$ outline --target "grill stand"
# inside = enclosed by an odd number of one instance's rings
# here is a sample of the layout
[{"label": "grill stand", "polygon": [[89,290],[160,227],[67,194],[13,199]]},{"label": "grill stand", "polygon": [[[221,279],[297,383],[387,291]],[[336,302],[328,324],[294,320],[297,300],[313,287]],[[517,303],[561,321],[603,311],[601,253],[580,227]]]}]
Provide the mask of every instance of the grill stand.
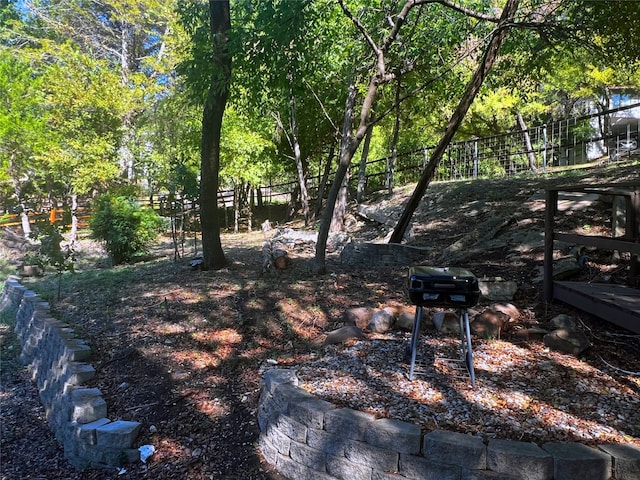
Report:
[{"label": "grill stand", "polygon": [[[473,362],[473,352],[472,348],[470,330],[468,312],[466,308],[458,310],[461,336],[461,346],[462,360],[465,364],[468,373],[470,378],[472,387],[475,387],[475,376]],[[423,307],[417,304],[410,345],[411,357],[409,376],[409,380],[413,380],[415,367],[418,341],[422,316]]]}]

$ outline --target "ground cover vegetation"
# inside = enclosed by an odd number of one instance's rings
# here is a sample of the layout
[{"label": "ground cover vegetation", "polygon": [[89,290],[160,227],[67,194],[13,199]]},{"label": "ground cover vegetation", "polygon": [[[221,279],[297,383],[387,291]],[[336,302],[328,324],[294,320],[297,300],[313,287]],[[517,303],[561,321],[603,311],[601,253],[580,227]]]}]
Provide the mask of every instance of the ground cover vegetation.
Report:
[{"label": "ground cover vegetation", "polygon": [[[299,242],[288,251],[292,262],[287,270],[263,272],[261,257],[262,232],[221,235],[229,248],[227,268],[213,271],[194,270],[187,259],[175,259],[170,237],[154,245],[147,261],[113,267],[105,250],[82,231],[77,245],[76,273],[63,273],[61,300],[56,299],[56,274],[22,281],[49,301],[54,315],[66,321],[91,345],[97,376],[90,384],[101,389],[111,417],[142,422],[143,428],[135,446],[153,444],[157,451],[145,464],[128,465],[125,478],[279,478],[268,465],[261,463],[255,444],[258,434],[256,412],[262,374],[266,368],[296,368],[315,393],[340,405],[419,423],[426,429],[441,428],[540,443],[551,440],[597,443],[603,441],[638,443],[639,362],[637,336],[560,304],[541,302],[542,245],[516,254],[509,246],[478,245],[462,264],[479,276],[498,277],[517,282],[519,289],[513,301],[522,314],[499,338],[473,338],[477,359],[477,388],[470,389],[468,378],[457,379],[448,374],[438,380],[438,398],[448,401],[448,408],[422,400],[421,391],[436,380],[430,377],[407,382],[403,356],[409,333],[386,335],[367,334],[364,340],[323,347],[324,334],[344,325],[346,310],[355,307],[409,306],[405,289],[406,267],[352,266],[342,265],[337,252],[328,254],[329,276],[312,276],[314,245]],[[618,164],[543,180],[539,177],[434,184],[433,197],[418,209],[415,244],[434,247],[425,257],[426,264],[439,261],[450,245],[476,232],[484,238],[483,226],[468,219],[473,215],[499,217],[505,233],[526,235],[543,222],[544,212],[537,202],[542,184],[607,181],[622,174],[629,179],[637,178],[637,163],[623,167]],[[77,472],[69,466],[44,423],[44,414],[28,374],[17,360],[18,346],[8,317],[2,327],[2,474],[8,478],[122,479],[116,470]],[[532,326],[543,327],[560,312],[578,317],[593,346],[578,357],[549,352],[539,339],[524,340],[517,332]],[[625,278],[624,262],[612,263],[611,255],[593,250],[577,278]],[[566,216],[562,229],[606,233],[609,204],[596,202],[587,213],[589,226],[577,212]],[[377,223],[360,221],[347,230],[354,242],[373,240],[386,234]],[[385,194],[367,201],[390,210],[401,209],[412,188],[398,188],[393,196]],[[457,337],[430,331],[424,336],[454,358]],[[300,219],[282,226],[301,230],[305,223]],[[21,252],[4,249],[5,259],[14,254],[16,266]]]}]

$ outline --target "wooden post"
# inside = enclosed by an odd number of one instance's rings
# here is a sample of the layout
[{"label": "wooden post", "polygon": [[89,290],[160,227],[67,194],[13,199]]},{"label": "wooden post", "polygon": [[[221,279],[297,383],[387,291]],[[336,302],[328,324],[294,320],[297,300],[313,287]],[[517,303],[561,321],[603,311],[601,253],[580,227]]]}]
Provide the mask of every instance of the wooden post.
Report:
[{"label": "wooden post", "polygon": [[[626,235],[636,242],[640,241],[640,190],[635,190],[627,197],[626,228]],[[637,254],[631,254],[630,271],[630,278],[633,279],[640,273],[640,260]]]},{"label": "wooden post", "polygon": [[545,196],[545,228],[544,251],[543,279],[544,299],[545,303],[551,303],[553,299],[553,269],[554,237],[554,218],[557,210],[558,190],[547,190]]}]

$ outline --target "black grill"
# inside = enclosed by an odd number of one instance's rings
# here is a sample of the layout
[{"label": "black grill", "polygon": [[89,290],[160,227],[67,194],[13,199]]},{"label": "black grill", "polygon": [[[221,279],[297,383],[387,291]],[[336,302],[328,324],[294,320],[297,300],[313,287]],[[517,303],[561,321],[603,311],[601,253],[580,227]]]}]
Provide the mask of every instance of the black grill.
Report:
[{"label": "black grill", "polygon": [[435,307],[456,308],[458,312],[460,325],[462,362],[466,368],[473,387],[475,383],[475,378],[468,312],[467,308],[475,306],[478,302],[480,294],[478,280],[472,273],[465,269],[452,267],[424,267],[410,267],[408,277],[408,289],[411,302],[416,305],[416,311],[411,340],[407,348],[406,354],[410,359],[409,379],[413,380],[423,307]]},{"label": "black grill", "polygon": [[409,297],[412,303],[419,306],[434,307],[445,307],[468,308],[477,305],[480,294],[477,278],[466,269],[452,267],[412,267],[409,271],[408,283]]}]

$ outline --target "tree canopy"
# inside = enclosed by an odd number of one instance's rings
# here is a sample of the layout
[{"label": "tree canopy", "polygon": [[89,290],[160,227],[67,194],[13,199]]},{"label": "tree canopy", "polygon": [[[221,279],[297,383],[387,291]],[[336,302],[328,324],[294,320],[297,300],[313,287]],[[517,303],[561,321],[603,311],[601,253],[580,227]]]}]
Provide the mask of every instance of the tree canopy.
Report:
[{"label": "tree canopy", "polygon": [[[310,223],[315,221],[310,203],[316,193],[329,192],[317,200],[325,205],[319,227],[322,234],[341,227],[352,164],[369,131],[369,155],[391,159],[366,167],[381,175],[370,188],[393,187],[393,154],[437,144],[498,28],[509,29],[490,73],[485,78],[453,138],[462,139],[499,133],[581,113],[586,104],[607,110],[612,87],[640,88],[640,48],[635,40],[640,34],[640,22],[634,2],[605,2],[521,0],[511,22],[499,27],[506,0],[426,0],[374,2],[368,0],[266,1],[230,0],[229,23],[225,32],[210,29],[219,18],[208,2],[158,2],[154,0],[87,2],[72,0],[0,2],[0,203],[5,211],[40,210],[69,203],[71,195],[87,199],[122,185],[134,185],[148,195],[168,192],[216,206],[217,188],[251,188],[275,182],[296,182],[291,204]],[[214,192],[204,185],[202,142],[210,131],[202,120],[216,94],[229,96],[220,123],[219,159],[211,165],[218,177]],[[217,48],[223,35],[233,69],[223,62]],[[333,187],[323,185],[324,172],[332,173]],[[325,248],[320,240],[317,254]]]}]

